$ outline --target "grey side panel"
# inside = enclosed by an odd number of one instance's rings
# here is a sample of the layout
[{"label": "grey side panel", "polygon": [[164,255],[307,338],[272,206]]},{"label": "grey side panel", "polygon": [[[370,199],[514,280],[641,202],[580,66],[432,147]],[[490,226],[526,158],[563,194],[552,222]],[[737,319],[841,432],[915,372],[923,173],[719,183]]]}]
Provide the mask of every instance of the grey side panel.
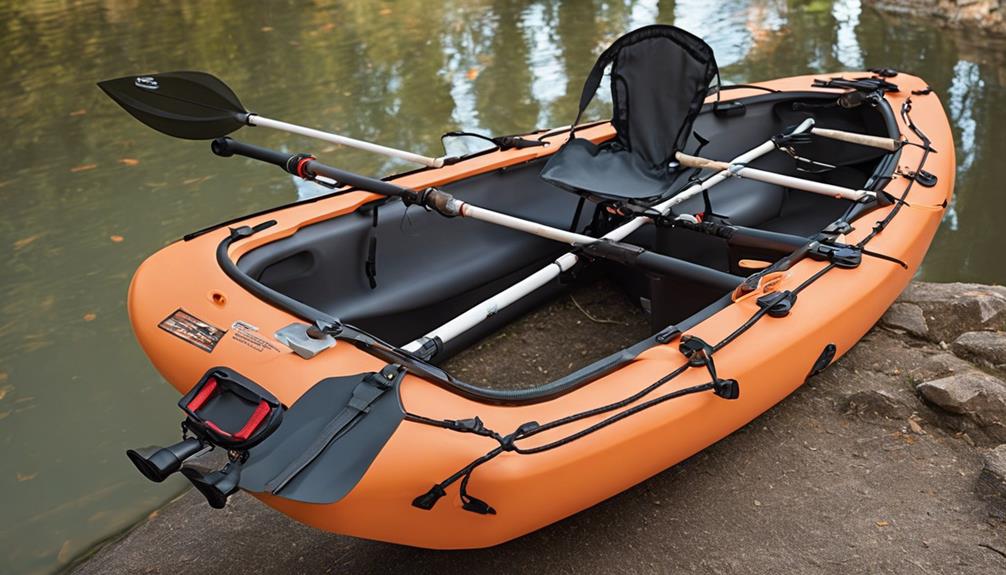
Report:
[{"label": "grey side panel", "polygon": [[[332,503],[340,500],[354,488],[404,418],[396,386],[385,393],[370,407],[370,411],[344,435],[335,441],[308,467],[288,483],[279,494],[284,498],[311,503]],[[266,485],[315,440],[324,426],[348,403],[353,389],[361,382],[366,374],[326,379],[319,382],[290,407],[278,429],[262,443],[251,450],[247,462],[243,465],[240,484],[241,488],[254,492],[267,492]]]}]

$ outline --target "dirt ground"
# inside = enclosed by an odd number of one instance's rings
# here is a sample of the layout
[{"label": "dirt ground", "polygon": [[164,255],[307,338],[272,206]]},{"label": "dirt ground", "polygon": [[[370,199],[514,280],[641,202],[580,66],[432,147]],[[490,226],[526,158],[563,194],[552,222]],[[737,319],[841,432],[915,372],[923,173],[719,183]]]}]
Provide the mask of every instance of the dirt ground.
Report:
[{"label": "dirt ground", "polygon": [[[77,574],[154,573],[465,573],[773,573],[1006,573],[1006,529],[1002,506],[975,490],[984,451],[991,445],[937,425],[942,417],[917,399],[914,384],[947,374],[947,354],[941,346],[877,327],[855,349],[780,404],[739,431],[688,460],[631,489],[557,524],[495,548],[474,551],[438,552],[347,538],[301,526],[243,494],[233,497],[225,511],[212,511],[198,493],[188,492],[76,566]],[[611,288],[578,293],[529,316],[453,360],[451,368],[468,381],[541,383],[646,335],[645,317]],[[877,402],[877,389],[888,394]],[[510,350],[523,360],[514,364]]]}]

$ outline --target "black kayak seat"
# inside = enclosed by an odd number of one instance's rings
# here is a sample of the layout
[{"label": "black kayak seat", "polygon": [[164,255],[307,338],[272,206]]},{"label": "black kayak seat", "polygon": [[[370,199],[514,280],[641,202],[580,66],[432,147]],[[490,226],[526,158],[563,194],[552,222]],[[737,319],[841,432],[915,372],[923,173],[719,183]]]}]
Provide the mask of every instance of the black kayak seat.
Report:
[{"label": "black kayak seat", "polygon": [[[570,139],[547,162],[541,173],[543,179],[562,188],[585,196],[595,201],[624,201],[647,202],[667,197],[679,172],[673,162],[675,153],[683,149],[691,135],[693,123],[708,95],[718,91],[718,71],[712,49],[701,39],[679,28],[666,25],[651,25],[631,32],[619,38],[601,54],[587,78],[580,98],[578,114],[570,130]],[[588,140],[576,137],[576,127],[599,87],[605,70],[609,64],[612,105],[612,121],[616,134],[615,139],[596,145]]]}]

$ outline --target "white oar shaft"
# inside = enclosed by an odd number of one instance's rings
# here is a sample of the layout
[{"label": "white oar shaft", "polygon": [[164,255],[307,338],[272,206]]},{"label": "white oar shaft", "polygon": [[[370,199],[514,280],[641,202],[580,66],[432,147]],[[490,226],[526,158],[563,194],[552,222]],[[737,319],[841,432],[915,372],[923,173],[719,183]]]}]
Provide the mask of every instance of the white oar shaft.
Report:
[{"label": "white oar shaft", "polygon": [[767,183],[823,195],[850,200],[859,200],[874,193],[864,190],[857,190],[829,184],[747,167],[743,163],[733,162],[721,162],[688,155],[678,152],[676,158],[683,166],[719,170],[728,175]]},{"label": "white oar shaft", "polygon": [[810,131],[815,135],[830,139],[866,146],[882,149],[892,152],[896,151],[901,147],[902,142],[894,139],[850,132],[838,130],[822,128],[814,128]]},{"label": "white oar shaft", "polygon": [[287,132],[359,149],[435,168],[443,166],[444,159],[427,157],[418,154],[319,130],[263,117],[252,113],[247,120],[249,125],[269,128]]},{"label": "white oar shaft", "polygon": [[567,231],[531,221],[511,216],[465,203],[460,207],[460,216],[474,219],[528,233],[556,241],[572,245],[586,245],[596,242],[597,238]]},{"label": "white oar shaft", "polygon": [[[404,351],[417,352],[427,340],[438,338],[443,342],[447,342],[466,332],[513,303],[549,284],[563,272],[572,268],[580,259],[575,253],[565,253],[545,267],[503,291],[485,300],[458,316],[428,333],[423,337],[403,346]],[[722,172],[712,176],[703,182],[689,187],[673,197],[655,206],[654,210],[665,215],[670,212],[671,208],[727,179],[728,175]],[[619,241],[627,237],[650,221],[649,217],[641,216],[635,218],[604,235],[603,239]],[[774,150],[776,145],[770,140],[735,158],[732,163],[745,163],[750,162]],[[801,133],[813,127],[813,119],[807,119],[793,130],[793,133]]]}]

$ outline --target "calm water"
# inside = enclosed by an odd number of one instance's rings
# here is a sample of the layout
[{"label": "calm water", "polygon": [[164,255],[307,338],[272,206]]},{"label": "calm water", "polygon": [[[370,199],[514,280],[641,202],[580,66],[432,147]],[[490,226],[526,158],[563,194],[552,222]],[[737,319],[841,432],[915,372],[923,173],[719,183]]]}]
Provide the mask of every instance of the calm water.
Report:
[{"label": "calm water", "polygon": [[[7,151],[0,158],[0,266],[0,572],[51,572],[99,539],[124,529],[184,486],[155,486],[140,478],[123,457],[125,447],[174,440],[179,419],[174,392],[161,382],[131,337],[124,307],[128,278],[144,257],[188,231],[297,198],[294,183],[272,168],[210,156],[206,144],[171,140],[138,125],[93,87],[96,80],[142,72],[193,69],[213,71],[232,85],[248,107],[273,117],[322,127],[431,155],[439,155],[439,134],[456,128],[503,134],[570,122],[583,77],[601,49],[623,31],[652,22],[675,23],[705,37],[715,47],[725,81],[736,82],[871,66],[892,66],[924,75],[945,101],[956,131],[959,162],[957,198],[920,274],[925,279],[1006,283],[1002,254],[1006,192],[996,181],[996,160],[1006,156],[1006,51],[1004,47],[876,14],[856,1],[709,0],[446,0],[271,2],[254,8],[239,2],[170,1],[34,2],[7,0],[0,8],[0,126]],[[259,130],[242,136],[259,144],[320,152],[330,163],[376,175],[405,167],[376,157]]]}]

